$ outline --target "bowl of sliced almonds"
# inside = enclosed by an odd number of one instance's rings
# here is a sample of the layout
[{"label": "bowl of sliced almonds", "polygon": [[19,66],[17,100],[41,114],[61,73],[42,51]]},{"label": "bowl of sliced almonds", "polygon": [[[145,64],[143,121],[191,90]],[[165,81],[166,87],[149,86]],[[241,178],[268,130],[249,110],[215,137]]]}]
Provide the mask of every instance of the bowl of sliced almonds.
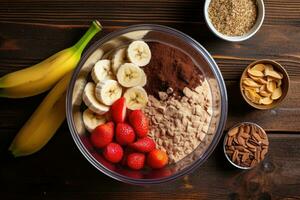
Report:
[{"label": "bowl of sliced almonds", "polygon": [[241,77],[240,82],[240,90],[243,97],[248,104],[257,109],[271,109],[279,105],[287,95],[289,88],[289,84],[290,80],[287,71],[283,67],[283,66],[273,60],[263,59],[264,60],[259,60],[252,63],[245,69]]},{"label": "bowl of sliced almonds", "polygon": [[232,165],[240,169],[250,169],[256,166],[265,159],[267,153],[269,148],[269,142],[268,137],[266,133],[263,128],[256,124],[251,122],[242,122],[230,128],[224,138],[223,147],[224,152],[227,159]]}]

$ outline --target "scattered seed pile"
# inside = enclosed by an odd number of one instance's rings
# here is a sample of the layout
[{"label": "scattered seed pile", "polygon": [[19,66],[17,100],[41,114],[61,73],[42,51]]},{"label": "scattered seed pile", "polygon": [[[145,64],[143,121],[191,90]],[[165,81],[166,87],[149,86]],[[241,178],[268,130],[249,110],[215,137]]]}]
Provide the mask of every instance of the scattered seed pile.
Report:
[{"label": "scattered seed pile", "polygon": [[174,163],[180,160],[190,153],[203,141],[206,136],[212,116],[212,100],[210,88],[206,80],[199,86],[192,90],[186,87],[183,90],[183,97],[176,97],[172,88],[168,88],[166,92],[159,92],[160,101],[150,94],[148,104],[144,109],[145,114],[149,116],[151,129],[149,136],[155,140],[159,149],[166,151],[170,159],[170,163]]},{"label": "scattered seed pile", "polygon": [[245,167],[252,167],[259,163],[262,159],[263,160],[268,150],[269,142],[266,133],[258,127],[251,124],[245,124],[240,126],[233,128],[229,130],[225,148],[226,148],[226,153],[230,158],[233,162],[240,166]]},{"label": "scattered seed pile", "polygon": [[240,36],[245,34],[252,28],[256,21],[257,17],[257,6],[255,0],[212,0],[209,6],[208,13],[212,23],[217,30],[221,33],[230,36]]}]

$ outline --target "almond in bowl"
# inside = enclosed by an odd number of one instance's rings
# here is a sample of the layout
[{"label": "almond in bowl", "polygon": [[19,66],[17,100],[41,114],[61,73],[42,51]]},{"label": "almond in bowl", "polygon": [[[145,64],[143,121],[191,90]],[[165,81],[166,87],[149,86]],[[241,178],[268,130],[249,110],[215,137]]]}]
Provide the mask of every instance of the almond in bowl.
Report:
[{"label": "almond in bowl", "polygon": [[225,136],[223,146],[224,152],[227,159],[232,165],[240,169],[250,169],[258,165],[262,161],[263,161],[268,151],[269,147],[269,143],[267,135],[265,131],[261,127],[254,123],[248,122],[238,124],[231,128]]},{"label": "almond in bowl", "polygon": [[243,97],[248,104],[255,108],[260,109],[270,109],[276,107],[280,103],[281,103],[286,96],[288,92],[289,86],[289,78],[287,73],[285,69],[278,63],[274,61],[270,60],[259,60],[250,64],[244,71],[241,77],[240,82],[240,90]]}]

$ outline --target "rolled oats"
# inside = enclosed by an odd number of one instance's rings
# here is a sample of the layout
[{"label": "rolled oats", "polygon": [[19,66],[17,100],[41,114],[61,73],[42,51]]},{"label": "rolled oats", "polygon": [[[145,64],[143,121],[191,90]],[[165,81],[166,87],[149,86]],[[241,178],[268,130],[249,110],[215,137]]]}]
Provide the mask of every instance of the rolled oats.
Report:
[{"label": "rolled oats", "polygon": [[212,99],[209,85],[205,79],[202,84],[192,90],[186,87],[183,90],[184,97],[174,97],[172,88],[168,88],[166,92],[158,92],[160,101],[150,94],[147,106],[144,108],[144,112],[149,116],[151,129],[149,136],[155,140],[158,148],[167,152],[171,163],[177,162],[195,150],[205,138],[212,118]]}]

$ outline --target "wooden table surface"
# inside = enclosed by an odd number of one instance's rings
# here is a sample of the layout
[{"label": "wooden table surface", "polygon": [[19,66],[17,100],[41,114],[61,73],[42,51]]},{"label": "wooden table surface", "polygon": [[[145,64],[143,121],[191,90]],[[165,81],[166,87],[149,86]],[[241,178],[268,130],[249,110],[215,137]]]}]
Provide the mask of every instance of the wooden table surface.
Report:
[{"label": "wooden table surface", "polygon": [[[147,187],[133,186],[120,183],[103,175],[85,160],[73,142],[66,123],[59,130],[50,142],[39,152],[31,156],[15,159],[7,156],[7,148],[15,135],[43,98],[44,94],[32,98],[12,100],[8,99],[0,99],[0,158],[0,199],[137,199],[277,199],[300,199],[300,35],[300,0],[265,0],[266,16],[263,26],[255,36],[247,41],[239,43],[229,43],[214,37],[205,24],[203,16],[203,8],[204,0],[111,0],[85,1],[75,0],[71,1],[53,0],[7,0],[0,2],[0,75],[29,66],[74,43],[85,31],[93,19],[99,19],[104,26],[104,31],[95,38],[99,38],[108,33],[133,24],[150,23],[166,25],[180,30],[191,36],[207,48],[216,60],[221,70],[227,86],[229,101],[229,113],[226,129],[237,122],[246,121],[256,122],[267,130],[271,144],[267,159],[259,166],[252,170],[242,171],[231,168],[225,159],[219,146],[205,164],[190,175],[169,184]],[[291,79],[290,91],[284,103],[278,108],[266,111],[258,111],[247,106],[241,99],[238,88],[239,77],[246,65],[255,60],[263,58],[274,59],[282,64],[287,70]]]}]

